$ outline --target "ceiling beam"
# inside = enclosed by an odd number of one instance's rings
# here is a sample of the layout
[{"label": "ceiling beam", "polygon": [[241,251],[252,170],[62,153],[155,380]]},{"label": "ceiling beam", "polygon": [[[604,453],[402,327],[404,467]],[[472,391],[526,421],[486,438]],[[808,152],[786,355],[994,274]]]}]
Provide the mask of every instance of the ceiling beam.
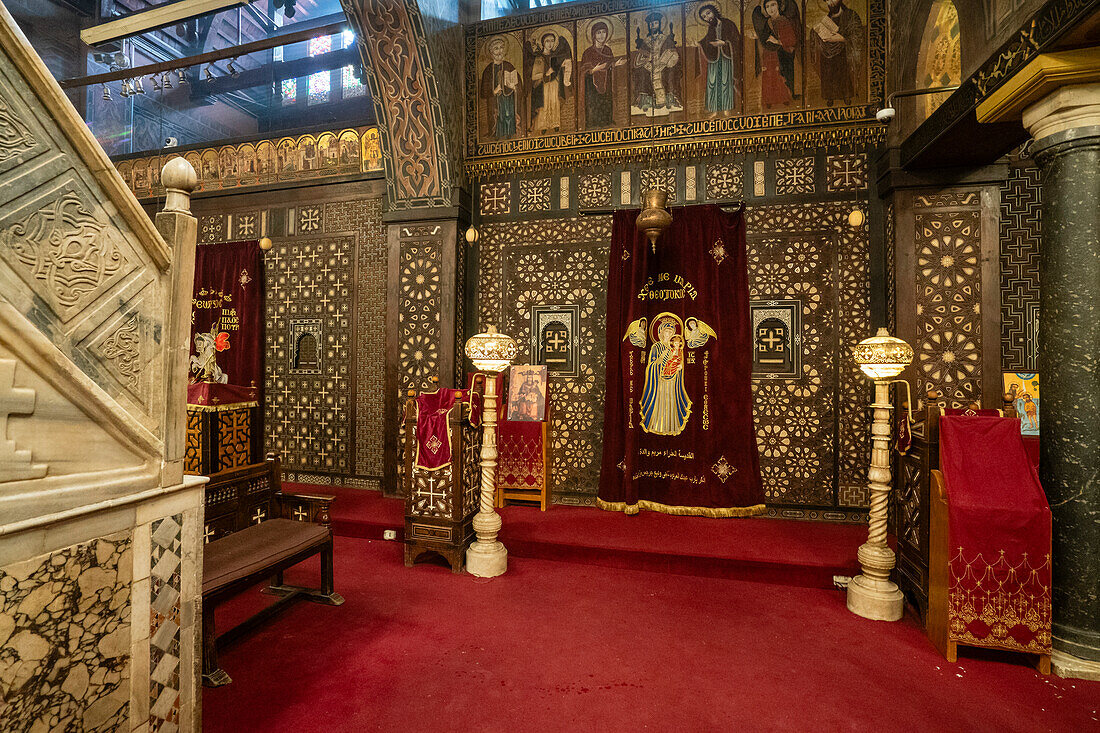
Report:
[{"label": "ceiling beam", "polygon": [[251,3],[253,0],[180,0],[160,5],[84,29],[80,34],[82,41],[89,46],[93,46],[168,26],[196,17]]},{"label": "ceiling beam", "polygon": [[176,69],[199,65],[246,55],[252,53],[308,40],[318,36],[335,35],[347,29],[347,20],[316,28],[306,29],[240,45],[174,60],[94,75],[63,80],[58,83],[63,88],[73,88],[152,75]]}]

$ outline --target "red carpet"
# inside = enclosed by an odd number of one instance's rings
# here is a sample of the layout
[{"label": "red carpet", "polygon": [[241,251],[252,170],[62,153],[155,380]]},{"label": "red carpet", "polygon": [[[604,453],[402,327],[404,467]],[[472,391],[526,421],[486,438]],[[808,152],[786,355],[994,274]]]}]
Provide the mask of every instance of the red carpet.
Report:
[{"label": "red carpet", "polygon": [[[910,618],[894,624],[866,621],[847,612],[841,592],[514,558],[506,576],[482,581],[432,564],[404,569],[400,544],[337,538],[335,582],[348,602],[336,608],[300,602],[221,655],[222,665],[235,681],[229,686],[203,692],[206,733],[349,731],[708,731],[1086,731],[1100,728],[1100,685],[1041,677],[1017,657],[970,656],[951,666],[938,656]],[[230,602],[218,615],[221,629],[268,599],[253,590]],[[288,583],[315,584],[319,566],[315,560],[287,573]]]},{"label": "red carpet", "polygon": [[[865,525],[816,523],[776,519],[720,519],[672,516],[645,511],[635,517],[591,508],[555,506],[544,512],[529,507],[509,506],[501,510],[504,525],[500,537],[513,557],[556,560],[611,567],[832,589],[834,575],[851,575],[857,572],[856,550],[867,538]],[[321,491],[338,495],[333,505],[333,527],[337,535],[380,540],[384,529],[403,529],[403,501],[383,498],[378,492],[354,489],[286,484],[287,491]]]}]

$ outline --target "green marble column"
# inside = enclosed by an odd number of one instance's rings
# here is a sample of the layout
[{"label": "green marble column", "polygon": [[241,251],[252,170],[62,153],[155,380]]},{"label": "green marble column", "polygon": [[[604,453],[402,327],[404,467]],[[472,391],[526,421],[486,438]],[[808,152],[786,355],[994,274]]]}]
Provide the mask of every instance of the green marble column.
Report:
[{"label": "green marble column", "polygon": [[1040,476],[1053,513],[1053,633],[1055,649],[1082,659],[1100,661],[1100,126],[1072,128],[1035,141],[1032,152],[1042,172],[1042,243],[1040,249],[1040,306],[1038,367],[1041,381],[1041,429]]}]

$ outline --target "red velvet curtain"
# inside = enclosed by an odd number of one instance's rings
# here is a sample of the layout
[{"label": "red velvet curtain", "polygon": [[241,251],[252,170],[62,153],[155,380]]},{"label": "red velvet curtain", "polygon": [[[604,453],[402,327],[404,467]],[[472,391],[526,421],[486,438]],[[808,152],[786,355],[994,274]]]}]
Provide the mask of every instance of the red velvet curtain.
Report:
[{"label": "red velvet curtain", "polygon": [[763,513],[764,507],[752,410],[751,374],[752,364],[744,222],[742,214],[729,214],[712,205],[672,208],[673,224],[661,237],[654,252],[644,234],[635,228],[636,211],[617,211],[614,216],[609,274],[606,343],[607,377],[599,506],[632,514],[642,509],[671,513],[710,516],[744,516]]},{"label": "red velvet curtain", "polygon": [[250,401],[260,400],[264,375],[264,279],[262,254],[257,241],[228,242],[197,246],[192,311],[190,382],[209,382],[233,385]]}]

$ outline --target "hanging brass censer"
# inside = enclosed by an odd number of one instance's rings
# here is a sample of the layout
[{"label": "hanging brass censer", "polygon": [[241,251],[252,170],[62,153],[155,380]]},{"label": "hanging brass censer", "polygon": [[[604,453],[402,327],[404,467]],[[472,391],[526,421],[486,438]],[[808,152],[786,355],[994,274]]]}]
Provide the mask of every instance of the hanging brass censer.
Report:
[{"label": "hanging brass censer", "polygon": [[652,188],[642,192],[642,201],[643,207],[636,220],[636,227],[645,233],[651,244],[652,251],[656,252],[656,242],[661,235],[672,224],[672,216],[665,207],[667,200],[667,192],[656,188]]}]

